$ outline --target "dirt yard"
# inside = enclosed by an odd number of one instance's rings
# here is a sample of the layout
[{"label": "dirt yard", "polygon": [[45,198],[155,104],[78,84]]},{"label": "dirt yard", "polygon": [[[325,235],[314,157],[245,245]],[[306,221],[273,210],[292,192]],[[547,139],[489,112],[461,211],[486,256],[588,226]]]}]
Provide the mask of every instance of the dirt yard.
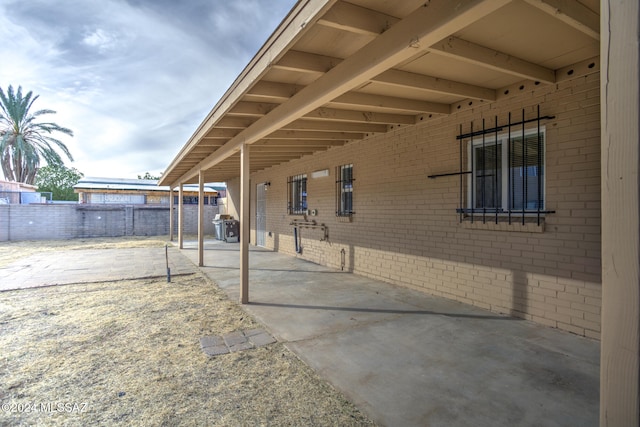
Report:
[{"label": "dirt yard", "polygon": [[[349,426],[374,425],[363,414],[280,343],[210,358],[202,352],[199,342],[201,337],[261,327],[202,274],[173,277],[171,283],[161,280],[137,280],[79,284],[0,292],[0,426],[32,425],[53,426],[121,425],[152,426],[166,425],[275,426]],[[103,239],[81,241],[14,243],[0,245],[0,281],[3,266],[35,252],[65,249],[165,246],[161,239],[141,239],[133,240]]]}]

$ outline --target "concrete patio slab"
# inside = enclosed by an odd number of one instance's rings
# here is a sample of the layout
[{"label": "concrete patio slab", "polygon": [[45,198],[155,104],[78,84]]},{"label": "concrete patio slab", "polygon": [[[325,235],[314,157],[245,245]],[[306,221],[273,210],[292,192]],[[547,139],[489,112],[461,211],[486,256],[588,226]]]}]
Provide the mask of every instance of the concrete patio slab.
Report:
[{"label": "concrete patio slab", "polygon": [[[267,345],[275,339],[282,342],[381,426],[597,426],[599,415],[599,342],[524,321],[502,316],[463,304],[324,267],[296,258],[253,247],[250,256],[250,304],[242,306],[264,325],[264,330],[243,331],[245,342],[231,345]],[[161,276],[166,274],[164,248],[123,248],[119,249],[71,250],[36,254],[0,269],[0,290],[63,284]],[[235,300],[239,297],[239,244],[207,241],[203,271]],[[172,275],[197,272],[195,242],[187,242],[183,251],[168,248]],[[230,348],[221,339],[200,341],[203,351],[212,356]]]},{"label": "concrete patio slab", "polygon": [[[165,276],[167,273],[165,251],[165,247],[147,247],[143,248],[95,249],[49,251],[37,253],[18,260],[4,267],[0,267],[0,291],[65,284],[122,280]],[[172,275],[196,273],[197,269],[192,263],[186,261],[177,249],[169,246],[168,251],[169,265]]]},{"label": "concrete patio slab", "polygon": [[[250,254],[250,304],[243,307],[264,324],[271,334],[293,351],[379,424],[389,426],[598,426],[599,417],[599,342],[441,298],[323,267],[303,260],[253,247]],[[239,296],[239,245],[207,240],[203,270],[236,301]],[[196,242],[187,242],[182,253],[197,263]]]}]

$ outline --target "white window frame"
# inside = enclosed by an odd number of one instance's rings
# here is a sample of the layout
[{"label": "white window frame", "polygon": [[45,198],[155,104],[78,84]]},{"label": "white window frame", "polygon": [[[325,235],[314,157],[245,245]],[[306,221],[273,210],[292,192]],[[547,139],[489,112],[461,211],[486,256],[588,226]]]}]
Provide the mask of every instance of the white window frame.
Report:
[{"label": "white window frame", "polygon": [[[509,166],[507,161],[508,157],[508,143],[509,133],[502,133],[497,135],[497,140],[500,147],[501,159],[502,166],[501,167],[502,174],[501,179],[501,204],[498,214],[501,215],[509,213],[509,208],[508,204],[509,198]],[[475,213],[482,213],[483,207],[474,208],[473,202],[477,200],[472,198],[472,192],[475,191],[473,178],[475,175],[475,170],[472,162],[471,149],[484,146],[482,136],[468,141],[468,147],[467,154],[469,175],[467,183],[467,206]],[[547,167],[546,158],[546,128],[542,126],[539,128],[524,129],[524,138],[533,134],[538,134],[542,135],[542,149],[543,153],[542,160],[543,174],[541,183],[542,187],[542,196],[543,205],[539,207],[540,212],[545,210],[547,197],[546,186]],[[484,136],[484,143],[485,147],[495,146],[496,141],[496,134],[488,134]],[[523,134],[522,130],[511,131],[510,137],[512,141],[517,138],[523,138]],[[522,213],[522,208],[515,208],[511,210],[512,214]],[[539,209],[525,209],[524,213],[537,213]],[[495,212],[493,208],[487,208],[491,213]]]}]

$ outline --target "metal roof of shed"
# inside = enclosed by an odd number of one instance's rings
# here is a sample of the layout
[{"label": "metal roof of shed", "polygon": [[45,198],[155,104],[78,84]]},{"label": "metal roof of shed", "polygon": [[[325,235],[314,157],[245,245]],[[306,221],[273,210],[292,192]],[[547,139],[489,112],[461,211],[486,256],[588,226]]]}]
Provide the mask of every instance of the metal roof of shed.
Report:
[{"label": "metal roof of shed", "polygon": [[[169,192],[171,186],[158,186],[158,180],[152,180],[132,179],[116,178],[82,178],[77,184],[72,187],[76,190],[110,190],[133,191],[147,191]],[[223,183],[216,183],[212,184],[205,184],[204,189],[205,193],[217,193],[219,190],[227,188]],[[198,185],[194,184],[188,184],[183,187],[187,191],[198,192]]]}]

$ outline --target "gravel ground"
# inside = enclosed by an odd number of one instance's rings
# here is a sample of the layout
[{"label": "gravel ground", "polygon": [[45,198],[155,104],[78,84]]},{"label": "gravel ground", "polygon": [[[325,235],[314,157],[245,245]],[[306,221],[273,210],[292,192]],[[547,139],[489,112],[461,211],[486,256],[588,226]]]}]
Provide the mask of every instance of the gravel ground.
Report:
[{"label": "gravel ground", "polygon": [[[203,337],[262,327],[200,273],[172,278],[172,283],[154,279],[80,284],[0,292],[0,426],[38,425],[55,426],[117,425],[156,426],[162,425],[279,426],[350,426],[373,425],[370,420],[280,343],[213,357],[204,355],[198,341]],[[129,247],[165,245],[162,239],[102,239],[101,240],[13,243],[0,245],[0,267],[35,252],[67,249]]]}]

